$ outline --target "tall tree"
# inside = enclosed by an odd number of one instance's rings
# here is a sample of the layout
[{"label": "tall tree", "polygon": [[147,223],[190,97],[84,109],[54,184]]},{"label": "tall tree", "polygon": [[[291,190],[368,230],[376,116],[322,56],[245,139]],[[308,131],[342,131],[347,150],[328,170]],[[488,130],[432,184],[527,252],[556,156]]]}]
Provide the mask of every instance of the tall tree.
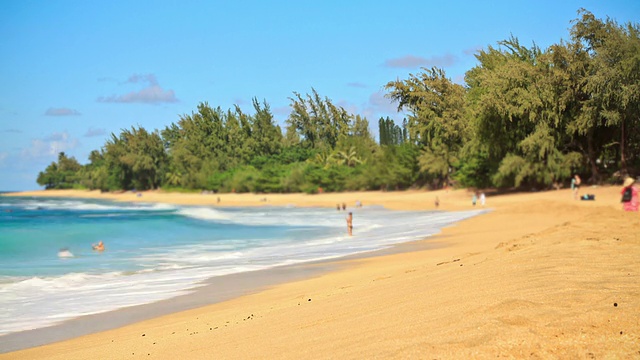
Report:
[{"label": "tall tree", "polygon": [[387,96],[398,103],[398,110],[407,109],[409,113],[407,127],[410,137],[414,143],[422,149],[420,157],[421,171],[448,181],[452,168],[457,161],[458,155],[467,134],[468,123],[465,117],[465,90],[463,86],[453,83],[446,75],[444,70],[434,67],[415,75],[411,74],[408,80],[399,80],[387,83],[386,88],[390,92]]},{"label": "tall tree", "polygon": [[[629,143],[633,149],[640,139],[638,132],[640,128],[640,60],[640,26],[629,23],[622,27],[611,19],[601,20],[582,8],[570,32],[575,50],[579,54],[584,54],[587,61],[583,63],[588,72],[581,85],[582,91],[589,95],[581,99],[581,110],[576,122],[576,129],[581,134],[587,134],[591,141],[597,127],[615,128],[617,133],[616,141],[619,147],[618,162],[624,174],[628,173],[629,157],[634,162],[638,161],[637,152],[629,151]],[[589,153],[591,162],[595,162],[596,152],[590,143]]]}]

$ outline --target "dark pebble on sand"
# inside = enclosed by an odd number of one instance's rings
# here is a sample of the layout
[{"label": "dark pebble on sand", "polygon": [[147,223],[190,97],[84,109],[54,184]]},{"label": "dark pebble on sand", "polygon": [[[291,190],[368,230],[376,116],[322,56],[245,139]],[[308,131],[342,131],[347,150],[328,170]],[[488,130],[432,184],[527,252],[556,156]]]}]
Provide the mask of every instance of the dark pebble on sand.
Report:
[{"label": "dark pebble on sand", "polygon": [[623,333],[623,331],[620,331],[620,335],[624,334]]},{"label": "dark pebble on sand", "polygon": [[614,303],[613,306],[616,307],[619,305],[616,303]]},{"label": "dark pebble on sand", "polygon": [[142,334],[143,337],[147,335],[146,334]]},{"label": "dark pebble on sand", "polygon": [[311,300],[312,299],[308,299],[309,303]]}]

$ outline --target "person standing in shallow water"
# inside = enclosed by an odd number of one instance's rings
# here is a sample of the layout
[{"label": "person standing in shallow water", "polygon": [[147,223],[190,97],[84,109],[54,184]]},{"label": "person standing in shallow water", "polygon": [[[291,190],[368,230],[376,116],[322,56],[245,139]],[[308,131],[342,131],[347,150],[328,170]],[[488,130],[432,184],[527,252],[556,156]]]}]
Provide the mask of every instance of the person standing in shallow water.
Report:
[{"label": "person standing in shallow water", "polygon": [[353,222],[352,224],[353,220],[352,212],[349,212],[347,218],[346,218],[348,234],[350,236],[352,236]]}]

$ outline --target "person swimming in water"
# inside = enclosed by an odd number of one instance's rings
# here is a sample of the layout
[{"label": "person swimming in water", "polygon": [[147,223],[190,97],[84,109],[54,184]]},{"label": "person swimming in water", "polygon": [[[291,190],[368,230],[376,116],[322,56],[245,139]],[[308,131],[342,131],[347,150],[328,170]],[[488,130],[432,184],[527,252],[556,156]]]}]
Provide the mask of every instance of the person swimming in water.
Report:
[{"label": "person swimming in water", "polygon": [[100,240],[97,244],[93,244],[92,247],[93,250],[101,252],[105,250],[104,244],[102,240]]},{"label": "person swimming in water", "polygon": [[351,236],[352,236],[353,223],[353,219],[352,212],[349,212],[347,217],[346,219],[348,231],[348,235]]}]

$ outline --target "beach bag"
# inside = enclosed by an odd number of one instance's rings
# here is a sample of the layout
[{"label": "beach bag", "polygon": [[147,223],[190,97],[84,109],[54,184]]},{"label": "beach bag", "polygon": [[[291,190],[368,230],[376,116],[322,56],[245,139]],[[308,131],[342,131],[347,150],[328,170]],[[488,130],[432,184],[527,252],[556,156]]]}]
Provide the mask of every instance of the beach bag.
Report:
[{"label": "beach bag", "polygon": [[622,196],[621,202],[630,202],[632,198],[632,187],[630,186],[626,188],[625,189]]}]

